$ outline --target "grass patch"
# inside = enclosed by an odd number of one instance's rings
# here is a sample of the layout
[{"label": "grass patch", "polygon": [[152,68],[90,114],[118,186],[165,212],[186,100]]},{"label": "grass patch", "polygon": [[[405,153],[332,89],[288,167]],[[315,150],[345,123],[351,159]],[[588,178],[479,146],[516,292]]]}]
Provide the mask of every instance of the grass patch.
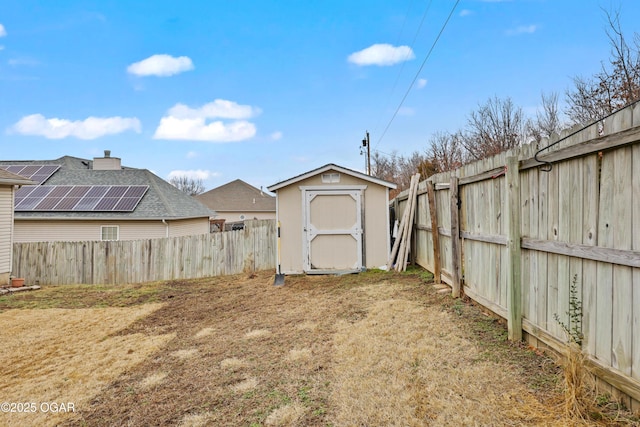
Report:
[{"label": "grass patch", "polygon": [[161,302],[170,294],[173,289],[170,282],[151,282],[150,283],[119,285],[73,285],[45,286],[36,291],[7,294],[0,297],[0,312],[12,309],[38,309],[61,308],[71,309],[84,308],[127,307],[141,304]]}]

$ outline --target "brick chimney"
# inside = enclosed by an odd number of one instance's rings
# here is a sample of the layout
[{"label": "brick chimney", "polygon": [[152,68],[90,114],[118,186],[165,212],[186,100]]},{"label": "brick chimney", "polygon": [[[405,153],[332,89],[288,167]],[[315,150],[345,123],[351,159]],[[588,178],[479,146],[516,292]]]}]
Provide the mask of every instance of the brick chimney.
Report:
[{"label": "brick chimney", "polygon": [[111,150],[104,150],[104,157],[101,158],[97,157],[93,159],[93,170],[118,170],[122,169],[121,164],[121,159],[116,157],[111,157]]}]

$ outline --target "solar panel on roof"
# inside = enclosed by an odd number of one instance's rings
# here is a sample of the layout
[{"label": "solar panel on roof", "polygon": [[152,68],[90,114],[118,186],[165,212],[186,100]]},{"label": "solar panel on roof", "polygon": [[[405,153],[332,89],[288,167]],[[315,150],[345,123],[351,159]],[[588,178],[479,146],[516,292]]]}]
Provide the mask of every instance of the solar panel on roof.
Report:
[{"label": "solar panel on roof", "polygon": [[61,167],[58,165],[0,165],[0,168],[32,180],[40,184],[44,182]]},{"label": "solar panel on roof", "polygon": [[96,211],[112,211],[119,199],[115,197],[103,197],[96,205],[93,210]]},{"label": "solar panel on roof", "polygon": [[35,186],[28,196],[24,197],[20,202],[15,204],[15,211],[27,211],[32,210],[44,198],[52,191],[52,187],[46,186]]},{"label": "solar panel on roof", "polygon": [[97,186],[92,186],[89,190],[86,195],[86,197],[101,197],[105,195],[109,188],[109,186],[103,186],[95,185]]},{"label": "solar panel on roof", "polygon": [[148,188],[147,186],[131,186],[124,195],[123,197],[133,197],[138,198],[145,194]]},{"label": "solar panel on roof", "polygon": [[116,205],[113,209],[115,211],[130,211],[134,210],[140,199],[137,197],[123,197]]},{"label": "solar panel on roof", "polygon": [[86,196],[80,200],[77,205],[72,208],[73,211],[92,211],[96,204],[100,201],[100,197],[88,197]]},{"label": "solar panel on roof", "polygon": [[74,186],[74,188],[69,192],[68,197],[81,197],[85,195],[90,189],[92,187],[88,186]]},{"label": "solar panel on roof", "polygon": [[23,198],[25,197],[33,191],[36,187],[36,186],[29,185],[27,186],[23,186],[20,188],[15,192],[15,196],[16,200],[19,198]]},{"label": "solar panel on roof", "polygon": [[13,165],[11,166],[6,166],[8,167],[2,166],[3,170],[4,169],[8,171],[16,174],[23,169],[24,169],[24,166]]},{"label": "solar panel on roof", "polygon": [[71,211],[78,203],[81,199],[80,197],[74,197],[66,196],[65,198],[61,199],[59,203],[53,208],[57,211]]},{"label": "solar panel on roof", "polygon": [[107,186],[103,185],[95,186],[79,185],[75,186],[63,185],[52,186],[45,185],[41,186],[24,186],[16,193],[15,206],[15,211],[86,211],[103,212],[107,211],[118,212],[129,212],[134,211],[149,187],[142,185],[132,186]]},{"label": "solar panel on roof", "polygon": [[25,176],[31,177],[41,169],[41,165],[29,165],[31,166],[26,166],[22,169],[21,173]]},{"label": "solar panel on roof", "polygon": [[33,190],[29,195],[28,197],[32,197],[39,198],[47,196],[55,187],[56,186],[35,186]]},{"label": "solar panel on roof", "polygon": [[58,197],[60,198],[66,196],[73,187],[74,186],[57,185],[59,186],[54,186],[53,190],[49,193],[48,197]]},{"label": "solar panel on roof", "polygon": [[37,211],[48,211],[53,210],[53,209],[62,199],[59,197],[48,197],[41,199],[39,203],[35,206],[34,206],[32,210]]},{"label": "solar panel on roof", "polygon": [[114,197],[119,198],[123,196],[126,191],[127,191],[128,187],[122,187],[120,186],[116,187],[114,186],[109,189],[105,195],[105,197]]}]

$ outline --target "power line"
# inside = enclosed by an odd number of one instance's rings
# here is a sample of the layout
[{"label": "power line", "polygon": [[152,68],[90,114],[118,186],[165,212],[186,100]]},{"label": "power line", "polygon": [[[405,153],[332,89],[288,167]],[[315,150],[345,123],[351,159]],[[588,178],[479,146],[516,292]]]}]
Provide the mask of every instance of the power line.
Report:
[{"label": "power line", "polygon": [[413,79],[399,104],[387,125],[381,135],[376,144],[376,146],[380,144],[398,113],[403,104],[414,85],[420,74],[424,66],[429,58],[446,27],[452,16],[460,0],[456,0],[456,2],[452,8],[446,20],[440,30],[430,49],[424,59],[420,67],[416,73]]}]

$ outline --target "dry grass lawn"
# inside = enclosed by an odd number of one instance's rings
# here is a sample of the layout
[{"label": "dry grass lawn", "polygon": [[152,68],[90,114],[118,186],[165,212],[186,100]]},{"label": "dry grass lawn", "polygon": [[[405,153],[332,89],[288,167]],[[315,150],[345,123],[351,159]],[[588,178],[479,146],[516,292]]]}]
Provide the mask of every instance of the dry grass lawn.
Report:
[{"label": "dry grass lawn", "polygon": [[90,399],[127,369],[140,363],[162,348],[176,334],[148,335],[142,334],[114,335],[136,321],[161,308],[161,304],[147,304],[124,308],[70,309],[55,308],[40,310],[11,310],[0,313],[0,343],[0,360],[4,361],[0,376],[0,394],[3,402],[35,402],[37,411],[33,413],[3,413],[1,424],[6,426],[55,425],[63,418],[62,414],[52,414],[48,406],[41,407],[42,402],[71,403],[78,409],[89,405]]},{"label": "dry grass lawn", "polygon": [[0,336],[5,367],[0,372],[0,393],[6,401],[75,402],[75,414],[0,414],[0,425],[168,426],[453,426],[572,425],[563,417],[559,373],[554,361],[524,347],[508,343],[503,323],[475,307],[436,292],[419,270],[409,274],[370,272],[353,276],[287,277],[285,287],[272,287],[273,276],[263,272],[256,275],[108,287],[58,287],[0,298]]}]

